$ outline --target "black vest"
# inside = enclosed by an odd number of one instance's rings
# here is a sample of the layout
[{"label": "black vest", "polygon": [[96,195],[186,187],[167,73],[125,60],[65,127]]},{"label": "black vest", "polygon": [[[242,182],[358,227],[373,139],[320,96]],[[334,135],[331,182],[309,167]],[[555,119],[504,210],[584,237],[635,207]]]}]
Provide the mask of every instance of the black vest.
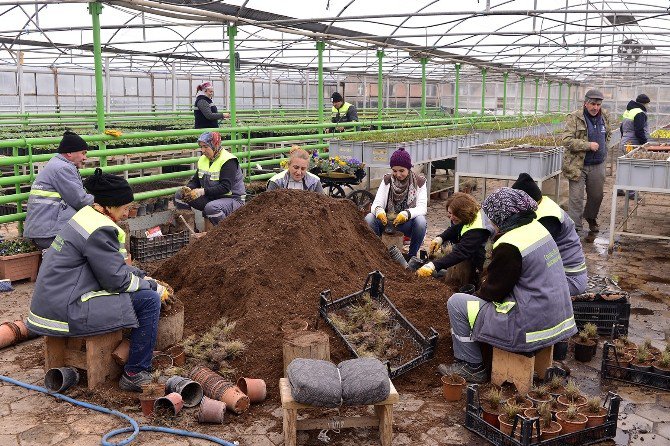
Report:
[{"label": "black vest", "polygon": [[[210,104],[212,104],[212,100],[206,96],[202,95],[198,95],[196,99],[194,106],[195,106],[194,114],[195,120],[195,128],[214,128],[218,127],[218,120],[211,120],[207,119],[197,106],[197,102],[203,99]],[[211,105],[211,109],[212,113],[217,113],[218,111],[215,105]]]}]

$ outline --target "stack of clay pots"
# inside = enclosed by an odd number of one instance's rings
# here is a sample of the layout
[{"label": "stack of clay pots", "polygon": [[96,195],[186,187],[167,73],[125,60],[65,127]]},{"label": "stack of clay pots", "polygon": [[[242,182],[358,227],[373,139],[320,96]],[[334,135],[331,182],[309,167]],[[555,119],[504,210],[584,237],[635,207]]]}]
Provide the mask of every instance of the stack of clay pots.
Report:
[{"label": "stack of clay pots", "polygon": [[205,395],[212,399],[223,401],[228,409],[238,414],[245,412],[249,408],[250,402],[249,397],[243,393],[237,385],[211,370],[203,366],[197,366],[189,373],[189,378],[201,384]]},{"label": "stack of clay pots", "polygon": [[18,320],[13,322],[5,322],[0,325],[0,348],[10,346],[28,339],[29,335],[28,329],[23,321]]}]

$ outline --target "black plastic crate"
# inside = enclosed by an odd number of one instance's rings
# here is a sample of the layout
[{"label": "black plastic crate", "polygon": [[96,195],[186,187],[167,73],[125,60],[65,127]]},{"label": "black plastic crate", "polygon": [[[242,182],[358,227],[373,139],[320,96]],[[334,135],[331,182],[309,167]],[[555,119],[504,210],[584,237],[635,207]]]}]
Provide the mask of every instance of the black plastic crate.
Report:
[{"label": "black plastic crate", "polygon": [[130,241],[130,252],[133,260],[142,261],[151,261],[169,258],[189,243],[190,237],[189,231],[176,232],[178,233],[169,234],[149,239],[131,236]]},{"label": "black plastic crate", "polygon": [[319,314],[341,339],[355,358],[360,357],[353,345],[347,340],[345,336],[333,323],[329,315],[360,302],[366,294],[382,306],[390,310],[393,326],[404,333],[404,339],[397,342],[409,342],[415,353],[412,357],[408,358],[404,355],[398,360],[392,362],[386,361],[390,378],[394,378],[416,367],[429,359],[434,355],[437,343],[438,334],[431,326],[429,336],[425,337],[403,316],[384,293],[384,277],[380,271],[370,272],[361,291],[333,301],[329,290],[323,291],[320,296]]},{"label": "black plastic crate", "polygon": [[620,333],[627,334],[629,325],[630,313],[630,303],[627,296],[624,296],[619,299],[614,301],[610,301],[600,298],[590,301],[582,301],[576,300],[572,302],[574,315],[576,324],[580,331],[586,323],[591,323],[597,326],[599,335],[610,335],[614,327],[618,325]]},{"label": "black plastic crate", "polygon": [[649,372],[635,369],[626,366],[622,362],[622,356],[617,350],[616,345],[606,341],[603,347],[603,352],[601,368],[601,377],[604,379],[612,379],[646,387],[658,389],[666,391],[670,391],[670,375],[665,375],[652,370]]},{"label": "black plastic crate", "polygon": [[[587,445],[601,442],[616,437],[618,415],[621,399],[618,395],[611,392],[608,393],[609,406],[607,415],[604,424],[542,441],[532,440],[532,433],[537,431],[539,424],[539,418],[530,419],[517,415],[511,436],[505,434],[500,430],[485,421],[481,416],[481,408],[478,396],[478,387],[475,383],[467,387],[467,399],[465,427],[494,445],[499,446],[524,446],[535,445],[546,446]],[[515,435],[519,437],[514,439]]]}]

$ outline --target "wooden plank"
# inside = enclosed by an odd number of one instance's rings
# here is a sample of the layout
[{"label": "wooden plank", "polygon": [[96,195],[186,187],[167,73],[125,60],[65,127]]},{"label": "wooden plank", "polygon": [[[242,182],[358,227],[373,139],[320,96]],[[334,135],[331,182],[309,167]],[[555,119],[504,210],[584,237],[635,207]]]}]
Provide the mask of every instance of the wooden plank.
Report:
[{"label": "wooden plank", "polygon": [[[293,359],[299,358],[316,359],[330,361],[330,357],[329,338],[327,334],[321,331],[310,332],[304,331],[299,331],[288,334],[284,339],[283,346],[284,376],[288,366]],[[204,230],[209,231],[206,225]]]},{"label": "wooden plank", "polygon": [[393,421],[393,405],[375,405],[374,409],[379,421],[379,432],[380,442],[382,446],[391,446],[393,433],[393,429],[392,425]]},{"label": "wooden plank", "polygon": [[122,339],[122,330],[99,335],[86,338],[86,360],[87,368],[88,388],[92,389],[99,384],[119,376],[121,371],[119,366],[114,361],[112,355],[113,350],[118,346]]},{"label": "wooden plank", "polygon": [[333,429],[369,427],[377,427],[380,423],[379,419],[375,416],[353,416],[349,417],[316,418],[297,420],[297,430]]},{"label": "wooden plank", "polygon": [[518,392],[525,395],[531,388],[534,369],[534,357],[530,357],[505,351],[497,348],[493,348],[493,355],[491,381],[493,384],[500,385],[507,381],[513,383],[516,387]]},{"label": "wooden plank", "polygon": [[44,349],[45,361],[45,371],[54,368],[65,366],[65,347],[67,338],[46,336],[45,339]]},{"label": "wooden plank", "polygon": [[297,440],[297,410],[293,409],[283,409],[283,424],[284,442],[284,446],[296,446]]},{"label": "wooden plank", "polygon": [[535,359],[535,364],[534,368],[540,379],[543,380],[547,369],[552,366],[553,356],[553,345],[543,349],[536,354]]},{"label": "wooden plank", "polygon": [[87,365],[86,352],[84,351],[75,350],[69,349],[65,349],[65,360],[64,364],[85,370],[87,369]]}]

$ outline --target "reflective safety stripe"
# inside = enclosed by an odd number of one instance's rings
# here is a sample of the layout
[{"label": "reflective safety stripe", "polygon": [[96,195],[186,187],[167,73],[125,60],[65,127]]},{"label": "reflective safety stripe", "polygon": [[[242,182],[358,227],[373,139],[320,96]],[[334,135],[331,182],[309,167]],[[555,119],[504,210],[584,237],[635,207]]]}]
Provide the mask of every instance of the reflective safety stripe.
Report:
[{"label": "reflective safety stripe", "polygon": [[585,262],[582,262],[582,263],[574,267],[564,267],[565,272],[568,273],[579,273],[587,270],[587,268]]},{"label": "reflective safety stripe", "polygon": [[480,309],[480,301],[476,300],[477,301],[467,301],[467,312],[469,325],[471,329],[473,329],[476,319],[477,316]]},{"label": "reflective safety stripe", "polygon": [[332,115],[332,117],[336,117],[338,113],[345,116],[352,104],[347,102],[344,102],[342,106],[338,109],[333,106],[331,109]]},{"label": "reflective safety stripe", "polygon": [[471,336],[461,336],[456,334],[452,328],[451,332],[452,336],[459,341],[465,343],[471,343],[475,342],[472,338]]},{"label": "reflective safety stripe", "polygon": [[57,198],[52,199],[48,198],[40,198],[30,197],[28,203],[31,204],[44,204],[52,206],[60,206],[62,202],[62,200]]},{"label": "reflective safety stripe", "polygon": [[526,343],[536,342],[548,339],[555,337],[568,330],[572,329],[575,325],[574,316],[571,317],[551,328],[545,330],[534,332],[530,332],[526,333]]},{"label": "reflective safety stripe", "polygon": [[134,274],[130,274],[131,278],[130,283],[126,290],[126,292],[134,292],[138,290],[140,285],[140,281],[139,277],[135,276]]},{"label": "reflective safety stripe", "polygon": [[86,239],[94,232],[101,227],[107,226],[115,228],[117,231],[117,238],[120,244],[119,251],[125,258],[127,256],[125,248],[126,235],[125,231],[118,226],[108,217],[98,212],[92,206],[85,206],[73,216],[69,223],[76,231]]},{"label": "reflective safety stripe", "polygon": [[628,119],[633,120],[637,114],[641,113],[644,111],[640,108],[633,108],[635,109],[627,110],[625,111],[622,116],[623,119]]},{"label": "reflective safety stripe", "polygon": [[32,324],[44,328],[51,330],[68,333],[69,331],[69,326],[67,322],[58,321],[45,318],[36,315],[30,311],[27,320]]},{"label": "reflective safety stripe", "polygon": [[559,206],[552,200],[549,197],[543,196],[541,200],[538,204],[538,208],[536,211],[537,220],[544,217],[554,217],[558,219],[563,224],[565,214]]},{"label": "reflective safety stripe", "polygon": [[484,227],[482,217],[482,212],[481,210],[477,212],[475,219],[471,224],[467,225],[463,225],[461,231],[460,235],[462,236],[468,231],[474,229],[483,229]]},{"label": "reflective safety stripe", "polygon": [[60,199],[61,195],[57,192],[53,191],[49,191],[37,189],[31,189],[30,191],[30,195],[34,195],[42,197],[56,198]]},{"label": "reflective safety stripe", "polygon": [[[224,149],[221,150],[217,158],[211,161],[204,155],[200,157],[197,164],[198,170],[198,177],[202,179],[205,175],[209,175],[211,181],[219,181],[220,177],[220,172],[223,164],[232,159],[237,159],[237,157]],[[225,195],[232,195],[232,191],[230,191]]]},{"label": "reflective safety stripe", "polygon": [[498,302],[493,302],[494,305],[497,313],[506,314],[516,305],[516,302],[508,301],[507,302],[497,303]]},{"label": "reflective safety stripe", "polygon": [[100,290],[102,291],[93,291],[86,293],[85,294],[81,296],[81,302],[85,302],[90,299],[93,298],[101,296],[108,296],[117,295],[120,293],[114,293],[104,290]]}]

